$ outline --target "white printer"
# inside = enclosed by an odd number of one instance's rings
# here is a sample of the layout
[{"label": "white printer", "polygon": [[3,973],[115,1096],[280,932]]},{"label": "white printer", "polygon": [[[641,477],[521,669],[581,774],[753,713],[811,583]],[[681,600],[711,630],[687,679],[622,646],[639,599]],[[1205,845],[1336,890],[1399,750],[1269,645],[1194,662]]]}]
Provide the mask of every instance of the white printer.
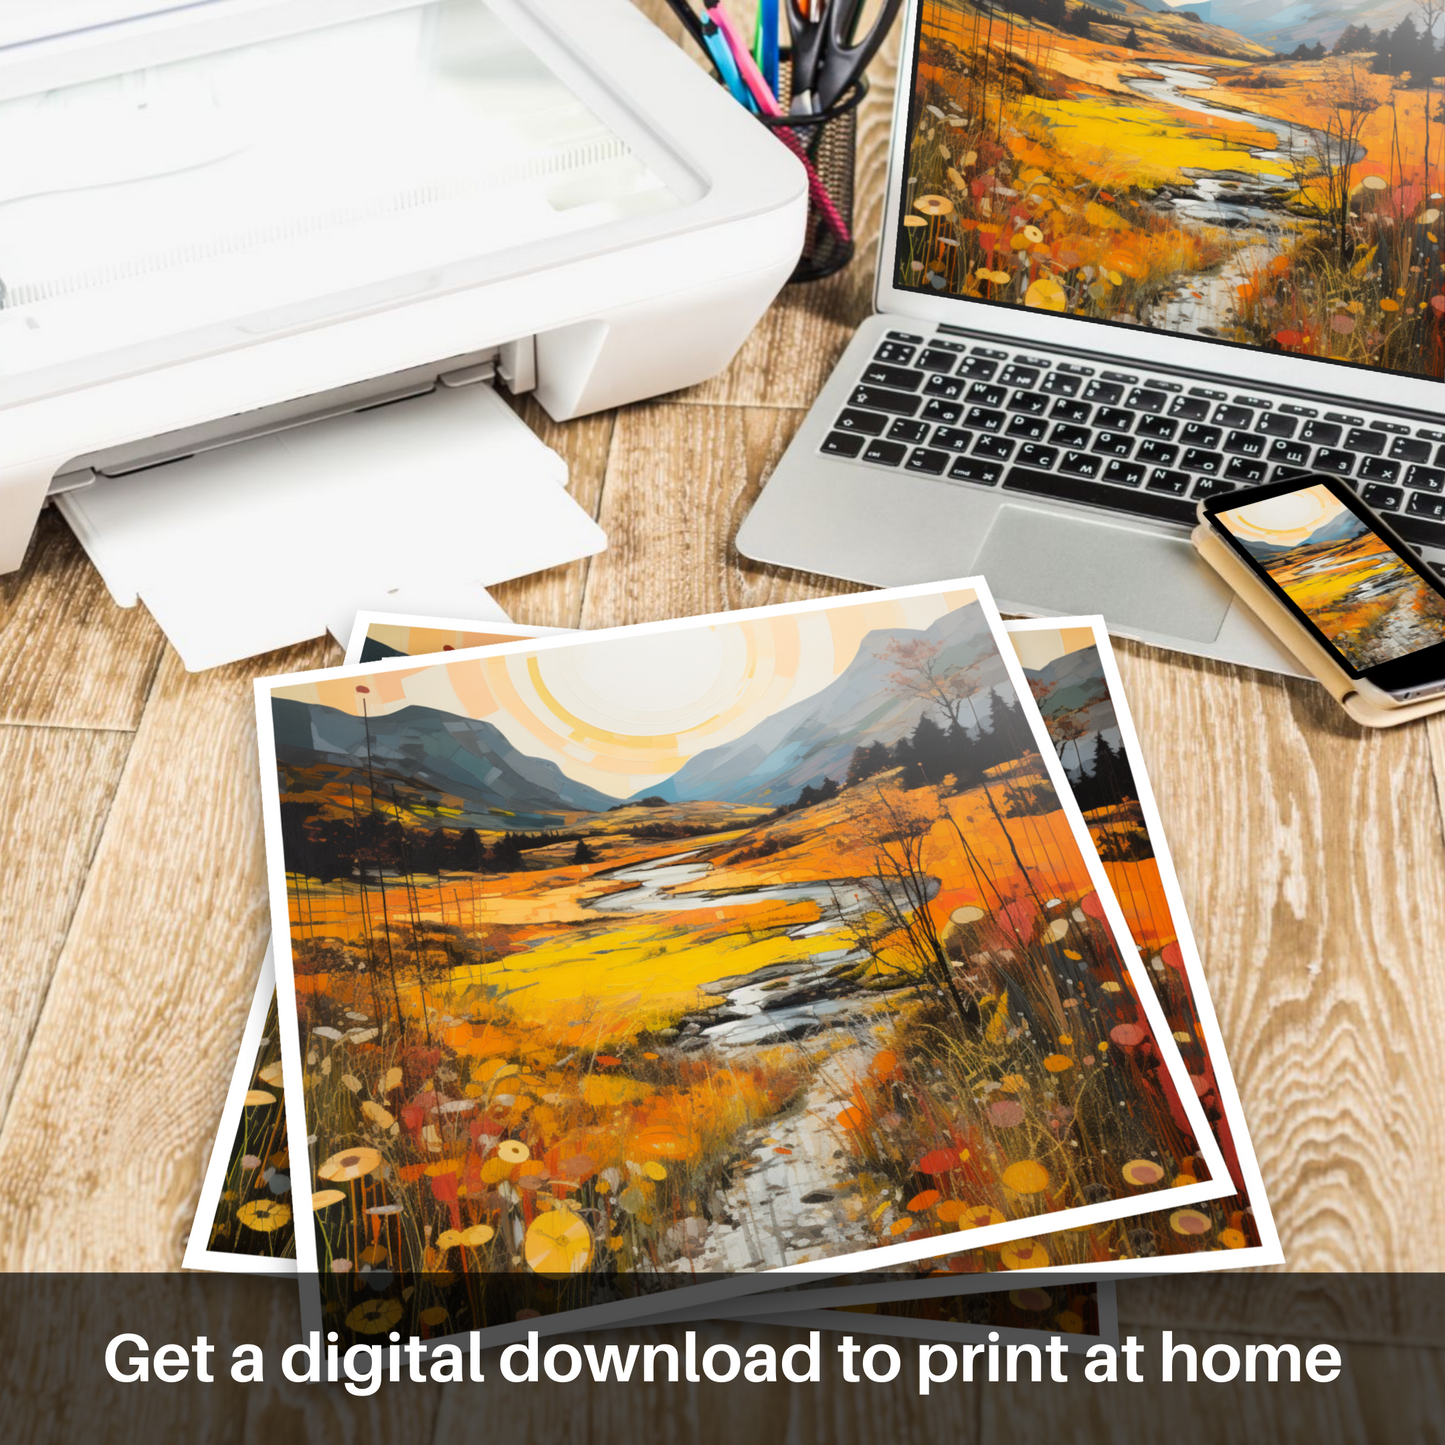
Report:
[{"label": "white printer", "polygon": [[[21,0],[0,17],[0,573],[17,567],[46,496],[57,497],[121,603],[143,597],[156,613],[244,607],[281,589],[275,625],[186,661],[195,666],[321,632],[323,623],[286,615],[324,604],[345,627],[354,606],[465,614],[446,576],[505,530],[508,492],[524,477],[538,495],[566,496],[517,436],[516,414],[481,388],[530,391],[557,421],[686,386],[722,370],[787,278],[802,246],[807,181],[796,159],[626,0]],[[472,588],[596,549],[556,508],[530,514],[537,547],[501,546],[466,577]],[[284,602],[290,575],[321,551],[331,559],[309,602]]]}]

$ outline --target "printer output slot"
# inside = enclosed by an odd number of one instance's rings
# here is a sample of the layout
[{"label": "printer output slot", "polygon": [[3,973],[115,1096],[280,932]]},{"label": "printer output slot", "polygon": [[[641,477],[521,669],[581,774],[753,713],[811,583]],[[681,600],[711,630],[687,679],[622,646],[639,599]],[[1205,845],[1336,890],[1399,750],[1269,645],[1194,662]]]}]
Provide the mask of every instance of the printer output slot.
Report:
[{"label": "printer output slot", "polygon": [[499,376],[512,393],[530,390],[536,382],[534,339],[527,337],[503,345],[316,394],[295,398],[274,406],[241,413],[75,458],[55,475],[47,491],[50,497],[91,485],[98,477],[119,478],[215,449],[349,413],[360,412],[431,394],[440,385],[451,387],[494,382]]}]

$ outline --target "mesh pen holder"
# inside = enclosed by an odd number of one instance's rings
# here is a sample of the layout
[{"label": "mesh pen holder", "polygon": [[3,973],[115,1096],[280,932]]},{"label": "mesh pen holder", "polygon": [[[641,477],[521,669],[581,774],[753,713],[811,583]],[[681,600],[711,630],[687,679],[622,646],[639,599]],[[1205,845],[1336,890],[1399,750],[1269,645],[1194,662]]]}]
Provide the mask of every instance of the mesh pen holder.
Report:
[{"label": "mesh pen holder", "polygon": [[[790,282],[816,281],[840,271],[854,256],[853,211],[858,108],[868,91],[867,77],[860,77],[835,103],[820,113],[758,118],[809,168],[809,202],[804,247]],[[784,54],[779,68],[780,102],[786,112],[791,98],[791,68]]]}]

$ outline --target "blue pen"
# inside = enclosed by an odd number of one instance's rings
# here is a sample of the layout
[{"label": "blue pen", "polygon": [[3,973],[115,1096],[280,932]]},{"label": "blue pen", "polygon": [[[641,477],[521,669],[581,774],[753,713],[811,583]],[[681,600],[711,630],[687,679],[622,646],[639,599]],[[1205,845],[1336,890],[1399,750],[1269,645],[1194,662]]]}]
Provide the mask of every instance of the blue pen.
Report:
[{"label": "blue pen", "polygon": [[738,101],[754,111],[756,107],[750,92],[743,81],[730,48],[714,20],[707,18],[702,21],[702,35],[704,44],[723,82]]},{"label": "blue pen", "polygon": [[760,53],[757,57],[759,67],[770,90],[776,97],[779,86],[779,0],[759,0],[758,18],[761,40]]}]

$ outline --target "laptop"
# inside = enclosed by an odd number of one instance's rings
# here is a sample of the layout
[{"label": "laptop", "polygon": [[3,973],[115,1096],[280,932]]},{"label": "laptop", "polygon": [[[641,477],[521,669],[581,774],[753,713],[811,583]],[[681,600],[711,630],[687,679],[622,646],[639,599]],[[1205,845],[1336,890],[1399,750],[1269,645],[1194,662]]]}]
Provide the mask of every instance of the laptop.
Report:
[{"label": "laptop", "polygon": [[1195,555],[1188,539],[1200,498],[1300,472],[1343,476],[1437,569],[1445,572],[1445,274],[1445,135],[1392,135],[1391,75],[1374,73],[1375,55],[1311,43],[1285,67],[1271,59],[1292,37],[1260,41],[1166,6],[1117,16],[1080,2],[912,0],[907,9],[874,303],[741,528],[737,548],[755,560],[884,587],[983,572],[1004,611],[1033,616],[1102,612],[1113,633],[1189,653],[1299,675],[1300,669]]}]

